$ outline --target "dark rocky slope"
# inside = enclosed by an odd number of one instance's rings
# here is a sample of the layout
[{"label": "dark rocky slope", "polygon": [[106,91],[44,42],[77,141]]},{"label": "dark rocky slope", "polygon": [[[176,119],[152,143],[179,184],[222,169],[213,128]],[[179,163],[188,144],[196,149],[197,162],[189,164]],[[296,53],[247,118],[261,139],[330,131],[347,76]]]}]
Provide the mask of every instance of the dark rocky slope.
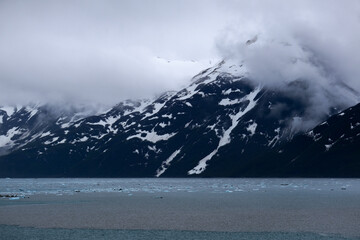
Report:
[{"label": "dark rocky slope", "polygon": [[323,124],[304,134],[297,135],[292,126],[293,120],[304,117],[308,102],[292,92],[301,92],[307,83],[300,81],[291,83],[283,90],[272,90],[255,83],[249,79],[243,66],[222,62],[216,66],[206,70],[196,76],[188,87],[178,92],[168,92],[154,100],[127,101],[120,103],[109,110],[98,114],[75,111],[52,111],[50,106],[41,106],[10,108],[0,108],[0,177],[185,177],[190,176],[213,177],[266,177],[299,176],[360,176],[359,165],[359,105],[330,118]]}]

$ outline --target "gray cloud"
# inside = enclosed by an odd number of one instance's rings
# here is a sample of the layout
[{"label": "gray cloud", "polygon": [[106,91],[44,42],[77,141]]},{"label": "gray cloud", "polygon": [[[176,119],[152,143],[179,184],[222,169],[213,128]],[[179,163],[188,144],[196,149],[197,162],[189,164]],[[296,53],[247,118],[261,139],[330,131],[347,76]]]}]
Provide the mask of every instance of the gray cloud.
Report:
[{"label": "gray cloud", "polygon": [[0,104],[23,103],[31,101],[52,101],[91,102],[113,104],[122,99],[147,97],[167,90],[178,89],[188,83],[189,79],[199,71],[209,66],[209,59],[230,58],[243,62],[254,80],[275,88],[280,88],[295,80],[306,80],[310,85],[306,93],[296,93],[307,99],[309,104],[306,126],[313,124],[310,119],[318,119],[329,112],[329,108],[335,106],[348,106],[359,100],[360,82],[360,2],[356,0],[283,1],[279,0],[225,1],[156,0],[152,1],[140,0],[71,1],[33,0],[29,1],[3,0],[0,5]]},{"label": "gray cloud", "polygon": [[43,101],[67,99],[75,102],[98,101],[111,104],[125,98],[146,97],[167,90],[179,88],[194,75],[209,65],[209,60],[215,57],[214,40],[218,29],[222,29],[224,24],[221,20],[221,16],[210,16],[214,9],[215,2],[199,1],[169,1],[165,0],[145,1],[134,0],[114,1],[55,1],[49,0],[14,1],[0,1],[0,102],[4,104],[31,101]]},{"label": "gray cloud", "polygon": [[[217,45],[220,53],[226,58],[235,59],[244,63],[252,79],[272,88],[289,91],[308,105],[307,111],[302,121],[295,119],[292,125],[295,131],[307,129],[320,121],[335,107],[344,108],[360,102],[360,53],[360,25],[360,1],[338,1],[328,0],[326,1],[254,1],[250,4],[245,5],[236,1],[229,3],[228,7],[232,9],[243,7],[243,10],[234,24],[229,26],[218,38]],[[291,82],[303,81],[309,86],[300,90],[296,90]]]}]

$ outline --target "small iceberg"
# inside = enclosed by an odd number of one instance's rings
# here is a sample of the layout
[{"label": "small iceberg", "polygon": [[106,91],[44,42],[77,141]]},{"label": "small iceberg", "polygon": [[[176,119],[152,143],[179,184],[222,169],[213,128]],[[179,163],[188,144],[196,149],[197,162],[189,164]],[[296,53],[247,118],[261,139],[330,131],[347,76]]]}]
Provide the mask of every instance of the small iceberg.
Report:
[{"label": "small iceberg", "polygon": [[9,200],[19,200],[21,198],[19,197],[10,197]]}]

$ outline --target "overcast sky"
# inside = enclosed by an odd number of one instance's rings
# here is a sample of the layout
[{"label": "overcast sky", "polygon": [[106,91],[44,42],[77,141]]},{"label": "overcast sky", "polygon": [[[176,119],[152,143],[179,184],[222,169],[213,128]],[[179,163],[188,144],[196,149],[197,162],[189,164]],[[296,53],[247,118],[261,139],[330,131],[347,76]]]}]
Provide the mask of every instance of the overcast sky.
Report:
[{"label": "overcast sky", "polygon": [[[327,88],[340,82],[358,91],[360,90],[360,0],[284,1],[249,0],[245,1],[189,0],[123,0],[119,1],[101,0],[60,0],[56,1],[46,0],[41,1],[33,0],[0,0],[0,105],[22,103],[33,101],[56,101],[91,102],[113,104],[124,98],[143,98],[155,95],[167,90],[177,90],[189,83],[191,77],[220,59],[229,58],[247,62],[247,66],[254,79],[275,86],[300,78],[312,78],[318,88]],[[244,43],[255,36],[259,37],[255,45],[246,48]],[[336,89],[346,101],[354,101],[354,97]]]}]

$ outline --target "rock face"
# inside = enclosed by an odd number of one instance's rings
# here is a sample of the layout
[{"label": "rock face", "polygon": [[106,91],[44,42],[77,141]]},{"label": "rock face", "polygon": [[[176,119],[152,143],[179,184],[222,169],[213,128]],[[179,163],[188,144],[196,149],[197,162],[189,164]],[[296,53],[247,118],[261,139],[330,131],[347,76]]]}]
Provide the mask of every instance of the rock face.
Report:
[{"label": "rock face", "polygon": [[[351,172],[360,177],[360,171],[355,172],[355,166],[359,167],[359,152],[355,146],[359,146],[359,131],[360,127],[359,106],[354,107],[330,118],[325,123],[304,134],[296,134],[290,122],[305,115],[306,102],[293,95],[290,91],[275,91],[256,84],[247,77],[246,69],[241,65],[222,62],[214,67],[205,70],[196,76],[188,87],[178,92],[168,92],[154,100],[125,101],[102,113],[92,113],[77,110],[55,111],[49,106],[32,106],[13,108],[0,108],[0,177],[185,177],[190,176],[213,177],[222,177],[255,176],[259,177],[286,176],[346,176]],[[301,81],[288,85],[289,90],[301,88],[305,85]]]},{"label": "rock face", "polygon": [[334,115],[310,131],[306,133],[295,136],[292,140],[279,148],[279,153],[274,158],[279,170],[278,175],[285,176],[298,176],[321,177],[360,177],[360,103],[355,106],[347,109],[338,114]]}]

